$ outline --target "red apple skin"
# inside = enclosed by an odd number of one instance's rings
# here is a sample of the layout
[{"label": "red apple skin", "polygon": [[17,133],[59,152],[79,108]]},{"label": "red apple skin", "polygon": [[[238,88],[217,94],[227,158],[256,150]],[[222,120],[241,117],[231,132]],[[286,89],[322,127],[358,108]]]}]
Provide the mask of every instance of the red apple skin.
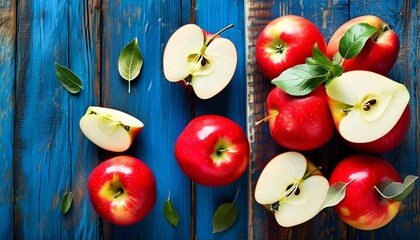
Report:
[{"label": "red apple skin", "polygon": [[339,217],[346,223],[355,228],[365,230],[373,230],[382,227],[391,221],[397,214],[401,206],[401,202],[383,199],[374,187],[375,186],[379,187],[390,182],[401,182],[401,178],[395,168],[389,163],[380,157],[367,155],[353,155],[344,159],[336,166],[331,174],[330,181],[330,185],[339,182],[347,183],[355,179],[355,180],[346,186],[346,194],[343,200],[334,207]]},{"label": "red apple skin", "polygon": [[[88,180],[88,191],[91,202],[94,209],[103,219],[114,224],[123,226],[133,224],[145,218],[151,211],[156,203],[157,191],[155,176],[148,166],[140,160],[133,157],[121,155],[108,159],[97,166],[92,172]],[[114,194],[122,189],[122,193],[114,199]]]},{"label": "red apple skin", "polygon": [[410,107],[407,105],[401,117],[396,124],[387,134],[380,138],[374,141],[367,143],[355,143],[346,141],[349,146],[353,149],[361,153],[365,153],[382,154],[390,151],[394,149],[401,144],[405,137],[409,129],[411,120]]},{"label": "red apple skin", "polygon": [[238,179],[244,172],[247,168],[250,157],[250,146],[246,134],[238,124],[227,118],[216,115],[203,115],[194,119],[190,122],[179,136],[174,147],[175,156],[182,171],[193,181],[205,186],[223,186],[231,183]]},{"label": "red apple skin", "polygon": [[322,34],[316,26],[311,22],[303,17],[292,15],[286,15],[275,19],[268,23],[257,38],[256,47],[256,61],[260,70],[270,81],[280,75],[283,71],[296,65],[305,63],[306,58],[311,57],[314,45],[317,44],[321,52],[326,53],[326,43]]},{"label": "red apple skin", "polygon": [[279,145],[291,150],[301,151],[312,150],[321,146],[330,140],[334,132],[334,123],[328,105],[326,97],[325,87],[321,85],[309,94],[301,97],[291,96],[278,87],[275,87],[269,94],[267,100],[268,118],[270,134],[275,142]]},{"label": "red apple skin", "polygon": [[356,57],[344,61],[343,65],[344,71],[361,70],[366,70],[378,73],[382,75],[387,75],[397,60],[400,47],[400,42],[397,34],[391,30],[383,20],[375,16],[369,15],[354,18],[340,26],[332,36],[327,47],[327,56],[331,59],[338,51],[341,38],[349,28],[358,23],[367,23],[376,28],[379,31],[369,39],[360,53]]}]

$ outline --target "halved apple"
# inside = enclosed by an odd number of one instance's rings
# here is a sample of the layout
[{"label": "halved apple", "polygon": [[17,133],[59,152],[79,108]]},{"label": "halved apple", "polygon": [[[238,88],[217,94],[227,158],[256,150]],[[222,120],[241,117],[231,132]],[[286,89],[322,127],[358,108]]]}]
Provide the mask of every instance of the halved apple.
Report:
[{"label": "halved apple", "polygon": [[79,124],[82,131],[87,138],[95,144],[103,149],[115,152],[122,152],[128,149],[144,125],[140,120],[124,112],[114,109],[95,106],[89,106],[85,114],[80,120]]},{"label": "halved apple", "polygon": [[262,205],[274,212],[275,218],[279,225],[286,227],[294,226],[300,224],[309,220],[318,214],[325,199],[329,188],[329,184],[327,179],[322,174],[305,156],[297,152],[290,151],[280,154],[272,159],[264,168],[257,182],[255,192],[255,200]]},{"label": "halved apple", "polygon": [[224,89],[232,79],[237,65],[237,54],[235,45],[230,40],[220,37],[219,34],[234,25],[230,25],[213,35],[208,33],[195,24],[188,24],[181,27],[171,36],[166,45],[163,57],[163,68],[166,79],[171,82],[175,82],[184,81],[187,86],[191,85],[197,96],[202,99],[207,99],[212,97]]},{"label": "halved apple", "polygon": [[[409,111],[408,105],[410,97],[408,90],[404,85],[379,74],[368,71],[357,70],[347,72],[336,78],[328,85],[326,89],[329,106],[332,113],[337,130],[344,139],[349,142],[351,146],[357,149],[359,144],[364,144],[364,151],[375,153],[381,153],[390,150],[400,143],[408,130],[410,114],[405,112]],[[383,144],[387,144],[385,148],[377,149],[381,144],[377,144],[371,148],[365,145],[378,140],[384,138]],[[396,127],[399,129],[398,134],[391,130]],[[403,115],[404,119],[400,120]]]}]

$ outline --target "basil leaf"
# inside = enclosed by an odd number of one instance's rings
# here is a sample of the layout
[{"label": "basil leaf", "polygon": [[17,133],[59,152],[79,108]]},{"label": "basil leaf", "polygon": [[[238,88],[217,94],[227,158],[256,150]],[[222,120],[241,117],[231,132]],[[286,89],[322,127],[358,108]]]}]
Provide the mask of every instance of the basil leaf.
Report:
[{"label": "basil leaf", "polygon": [[213,233],[221,232],[225,230],[230,228],[235,222],[238,216],[238,211],[237,206],[233,203],[224,203],[218,207],[213,216]]},{"label": "basil leaf", "polygon": [[129,87],[128,92],[130,92],[130,82],[138,76],[142,67],[143,63],[143,58],[139,48],[137,38],[135,38],[123,48],[120,54],[118,61],[118,68],[120,76],[129,82]]},{"label": "basil leaf", "polygon": [[72,200],[73,200],[72,196],[72,192],[66,192],[63,197],[61,203],[61,210],[65,215],[68,212],[72,204]]},{"label": "basil leaf", "polygon": [[414,176],[410,175],[405,178],[403,183],[395,182],[393,182],[386,186],[382,191],[375,186],[375,188],[382,197],[396,201],[402,201],[414,188],[415,179],[416,181],[418,177],[419,176]]},{"label": "basil leaf", "polygon": [[363,48],[367,40],[377,32],[376,28],[366,23],[358,23],[351,27],[346,32],[340,40],[339,47],[339,52],[342,57],[346,59],[350,59],[355,57]]},{"label": "basil leaf", "polygon": [[319,49],[316,43],[313,48],[312,55],[312,57],[306,59],[306,64],[311,65],[315,65],[323,67],[328,69],[332,69],[333,68],[333,64],[329,58],[322,52]]},{"label": "basil leaf", "polygon": [[178,227],[179,221],[179,216],[170,199],[168,198],[165,202],[163,208],[163,212],[165,217],[167,221],[176,227]]},{"label": "basil leaf", "polygon": [[329,79],[330,72],[327,68],[320,66],[316,65],[300,64],[288,69],[283,72],[276,78],[272,80],[272,83],[279,87],[287,93],[294,96],[301,96],[305,95],[309,93],[316,88],[321,84]]},{"label": "basil leaf", "polygon": [[66,88],[69,92],[74,94],[79,92],[79,91],[84,88],[82,86],[82,82],[79,77],[75,74],[68,68],[58,64],[59,63],[55,63],[56,75],[59,81],[62,85],[62,86]]}]

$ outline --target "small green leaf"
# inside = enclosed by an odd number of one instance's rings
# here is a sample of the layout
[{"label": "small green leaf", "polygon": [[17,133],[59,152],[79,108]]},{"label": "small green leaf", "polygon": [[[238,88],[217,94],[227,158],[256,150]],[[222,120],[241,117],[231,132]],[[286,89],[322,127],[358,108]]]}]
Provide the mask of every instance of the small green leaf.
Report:
[{"label": "small green leaf", "polygon": [[349,28],[340,40],[339,47],[339,52],[342,57],[346,59],[350,59],[355,57],[363,48],[367,40],[377,32],[376,28],[366,23],[359,23]]},{"label": "small green leaf", "polygon": [[327,195],[320,209],[321,210],[325,208],[334,206],[336,205],[344,199],[346,192],[346,186],[355,180],[355,178],[347,183],[341,182],[337,182],[331,185],[329,189],[328,190]]},{"label": "small green leaf", "polygon": [[61,203],[61,210],[65,215],[68,212],[72,204],[73,197],[72,196],[72,192],[66,192],[63,197]]},{"label": "small green leaf", "polygon": [[75,74],[68,68],[58,64],[59,63],[55,63],[56,75],[59,81],[62,85],[64,87],[71,93],[78,93],[82,88],[83,90],[82,83],[82,82],[79,77]]},{"label": "small green leaf", "polygon": [[295,96],[301,96],[305,95],[309,93],[316,88],[321,84],[329,79],[330,73],[329,69],[318,65],[300,64],[288,69],[283,72],[276,78],[272,80],[272,83],[279,87],[289,94]]},{"label": "small green leaf", "polygon": [[130,92],[130,82],[138,76],[142,67],[143,63],[143,58],[139,48],[137,38],[134,38],[132,41],[125,46],[120,54],[118,61],[118,69],[121,77],[128,81],[129,83],[129,87],[128,92]]},{"label": "small green leaf", "polygon": [[386,186],[382,191],[375,186],[375,188],[384,198],[396,201],[401,201],[413,190],[415,185],[415,181],[417,180],[418,176],[417,176],[410,175],[405,178],[403,183],[395,182],[393,182]]},{"label": "small green leaf", "polygon": [[306,63],[310,65],[315,65],[329,69],[331,69],[333,68],[333,64],[329,58],[322,52],[319,49],[316,43],[313,48],[312,55],[312,57],[306,59]]},{"label": "small green leaf", "polygon": [[169,197],[165,202],[163,208],[164,215],[168,222],[169,222],[176,227],[178,227],[179,221],[179,216],[170,199]]},{"label": "small green leaf", "polygon": [[237,206],[233,203],[224,203],[218,207],[213,216],[213,233],[221,232],[225,230],[230,228],[235,222],[238,216],[238,211]]}]

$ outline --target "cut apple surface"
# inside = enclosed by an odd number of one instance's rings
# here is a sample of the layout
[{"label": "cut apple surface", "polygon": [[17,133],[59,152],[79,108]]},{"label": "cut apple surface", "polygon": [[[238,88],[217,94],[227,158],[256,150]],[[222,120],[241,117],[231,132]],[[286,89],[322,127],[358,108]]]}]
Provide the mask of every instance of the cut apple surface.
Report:
[{"label": "cut apple surface", "polygon": [[163,57],[163,66],[164,74],[167,80],[173,82],[185,81],[185,85],[191,85],[197,96],[202,99],[207,99],[212,97],[224,89],[232,79],[237,65],[237,54],[235,45],[229,40],[218,36],[220,32],[214,35],[209,34],[204,31],[198,26],[194,24],[187,24],[178,29],[170,38],[166,45]]},{"label": "cut apple surface", "polygon": [[274,213],[277,223],[282,226],[288,227],[300,224],[309,220],[319,213],[321,207],[326,197],[329,186],[328,180],[320,174],[319,170],[308,160],[300,153],[291,151],[280,154],[271,160],[264,168],[257,182],[255,192],[255,200],[262,205],[268,206]]},{"label": "cut apple surface", "polygon": [[136,118],[124,112],[114,109],[95,106],[90,106],[87,110],[85,114],[80,120],[79,124],[82,131],[88,139],[98,146],[104,149],[115,152],[122,152],[128,149],[137,135],[144,126],[142,122]]},{"label": "cut apple surface", "polygon": [[328,85],[326,89],[330,108],[337,128],[342,137],[348,141],[355,143],[362,143],[371,142],[384,136],[394,127],[401,117],[409,102],[410,96],[408,90],[404,85],[379,74],[368,71],[351,71],[343,74],[335,79]]}]

